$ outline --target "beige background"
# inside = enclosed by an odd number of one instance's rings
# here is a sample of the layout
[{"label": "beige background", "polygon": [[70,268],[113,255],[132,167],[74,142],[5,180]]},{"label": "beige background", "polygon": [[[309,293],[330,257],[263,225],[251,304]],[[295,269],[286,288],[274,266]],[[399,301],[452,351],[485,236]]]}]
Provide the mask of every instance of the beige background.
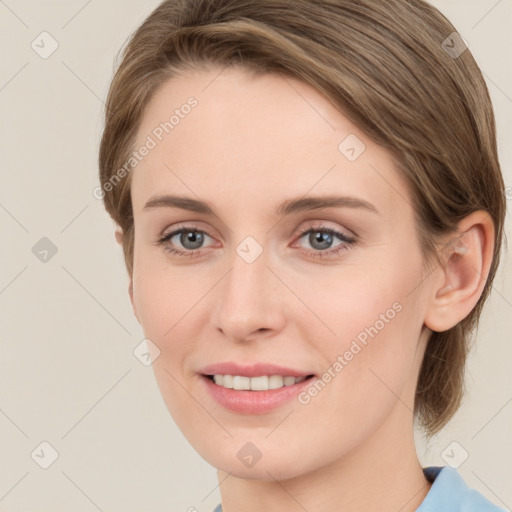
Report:
[{"label": "beige background", "polygon": [[[97,182],[97,149],[102,126],[102,110],[116,55],[126,38],[158,4],[157,0],[68,0],[64,1],[0,0],[0,40],[2,56],[0,74],[1,141],[0,242],[0,314],[2,330],[0,368],[0,511],[189,511],[211,511],[219,500],[215,470],[205,463],[186,442],[163,405],[150,368],[142,365],[131,353],[144,336],[132,313],[127,292],[127,279],[120,249],[114,242],[113,225],[92,192]],[[423,465],[446,465],[445,459],[459,465],[459,471],[468,483],[505,509],[512,507],[512,371],[511,319],[512,315],[511,265],[509,260],[496,280],[493,295],[485,310],[476,347],[468,364],[468,397],[454,421],[427,446],[418,438],[419,454]],[[435,2],[458,29],[478,61],[488,81],[497,117],[501,161],[512,202],[511,150],[512,98],[511,46],[512,0],[439,0]],[[44,264],[31,249],[43,237],[49,238],[59,251]],[[34,39],[40,52],[51,48],[49,36],[38,36],[46,30],[59,46],[46,60],[30,47]],[[40,443],[46,440],[59,454],[48,470],[37,465],[51,462],[51,450]]]}]

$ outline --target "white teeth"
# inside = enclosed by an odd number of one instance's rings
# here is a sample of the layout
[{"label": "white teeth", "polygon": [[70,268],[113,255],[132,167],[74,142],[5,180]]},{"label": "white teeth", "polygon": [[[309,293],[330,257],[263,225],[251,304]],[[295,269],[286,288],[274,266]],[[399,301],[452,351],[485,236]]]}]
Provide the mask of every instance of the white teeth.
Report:
[{"label": "white teeth", "polygon": [[286,386],[289,386],[295,384],[295,378],[290,376],[287,376],[283,379],[285,387]]},{"label": "white teeth", "polygon": [[238,390],[250,390],[251,388],[251,379],[250,377],[240,376],[233,376],[233,389]]},{"label": "white teeth", "polygon": [[277,389],[283,387],[284,383],[283,382],[283,377],[278,375],[274,375],[269,377],[269,389]]},{"label": "white teeth", "polygon": [[258,376],[260,377],[256,377],[250,378],[250,389],[258,391],[259,390],[267,390],[269,389],[268,384],[268,380],[269,380],[268,376]]},{"label": "white teeth", "polygon": [[242,390],[265,391],[271,389],[278,389],[285,386],[289,386],[304,381],[306,377],[281,376],[279,375],[250,377],[242,376],[223,375],[217,374],[213,376],[215,384],[229,389]]},{"label": "white teeth", "polygon": [[223,381],[222,383],[223,387],[228,388],[233,388],[233,376],[231,375],[224,375],[223,377]]}]

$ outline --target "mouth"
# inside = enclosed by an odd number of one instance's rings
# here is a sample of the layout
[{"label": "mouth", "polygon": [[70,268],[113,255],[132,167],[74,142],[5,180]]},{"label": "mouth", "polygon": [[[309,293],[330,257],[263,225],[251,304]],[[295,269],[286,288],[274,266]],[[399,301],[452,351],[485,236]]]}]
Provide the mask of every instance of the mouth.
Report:
[{"label": "mouth", "polygon": [[290,402],[316,378],[316,374],[275,365],[262,363],[243,365],[237,363],[227,362],[208,366],[202,369],[199,375],[204,384],[206,393],[219,405],[228,410],[240,414],[263,414],[271,412]]},{"label": "mouth", "polygon": [[203,375],[208,379],[217,385],[226,389],[232,389],[236,391],[264,391],[275,390],[295,385],[309,379],[314,378],[313,374],[305,376],[297,377],[289,375],[264,375],[251,377],[241,375],[219,374]]}]

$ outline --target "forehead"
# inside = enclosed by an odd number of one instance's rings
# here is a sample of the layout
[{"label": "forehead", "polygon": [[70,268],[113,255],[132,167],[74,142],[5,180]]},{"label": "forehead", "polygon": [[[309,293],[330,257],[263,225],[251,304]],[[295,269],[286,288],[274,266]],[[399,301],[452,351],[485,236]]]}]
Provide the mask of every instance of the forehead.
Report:
[{"label": "forehead", "polygon": [[[390,154],[371,140],[354,125],[320,93],[309,85],[296,79],[275,74],[255,74],[241,68],[216,68],[207,70],[187,71],[163,84],[148,104],[139,129],[134,147],[151,146],[132,172],[132,196],[134,209],[140,209],[149,196],[179,191],[203,198],[234,201],[238,196],[247,208],[251,203],[256,209],[264,196],[266,201],[279,201],[285,196],[304,195],[308,193],[340,193],[363,196],[367,201],[387,207],[397,203],[397,197],[408,198],[408,193]],[[401,201],[401,208],[409,209],[407,201]]]}]

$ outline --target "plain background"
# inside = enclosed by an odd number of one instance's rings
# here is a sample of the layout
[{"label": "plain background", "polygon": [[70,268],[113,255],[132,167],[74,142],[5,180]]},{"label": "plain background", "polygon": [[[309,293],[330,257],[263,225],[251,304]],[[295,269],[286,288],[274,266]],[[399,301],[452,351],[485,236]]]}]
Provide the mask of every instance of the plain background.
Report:
[{"label": "plain background", "polygon": [[[92,192],[97,185],[97,151],[102,128],[103,104],[114,69],[115,57],[126,39],[159,2],[155,0],[64,0],[58,1],[0,0],[0,106],[1,110],[0,279],[1,356],[0,361],[0,511],[188,511],[211,511],[220,499],[215,472],[187,443],[165,408],[151,370],[134,357],[133,352],[144,336],[132,312],[127,291],[128,282],[120,247],[115,243],[113,224]],[[468,484],[505,509],[512,507],[512,393],[510,332],[512,312],[511,261],[503,263],[481,322],[477,343],[468,364],[466,401],[453,421],[427,445],[418,434],[418,452],[423,466],[455,464]],[[512,36],[512,0],[438,0],[434,3],[454,23],[485,73],[497,117],[501,163],[512,202],[511,152],[512,114],[512,74],[510,64]],[[56,51],[44,60],[30,45],[45,30],[59,43]],[[43,263],[32,250],[46,236],[58,251]],[[39,466],[51,461],[51,449],[40,442],[47,441],[59,454],[48,470]],[[506,231],[510,234],[510,215]]]}]

